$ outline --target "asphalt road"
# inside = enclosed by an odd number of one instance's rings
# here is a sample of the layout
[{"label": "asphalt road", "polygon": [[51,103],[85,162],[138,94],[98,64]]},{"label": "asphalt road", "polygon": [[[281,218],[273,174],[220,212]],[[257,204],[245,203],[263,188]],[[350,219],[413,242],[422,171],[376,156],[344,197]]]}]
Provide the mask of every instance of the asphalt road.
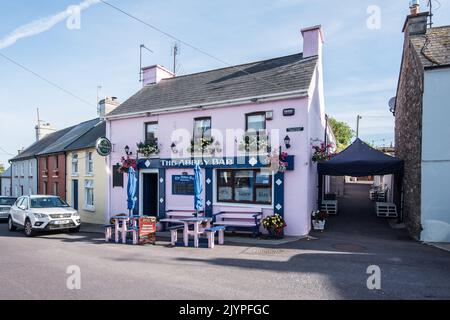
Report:
[{"label": "asphalt road", "polygon": [[[47,234],[34,238],[25,238],[21,232],[9,233],[6,224],[0,224],[0,299],[242,299],[450,299],[450,253],[412,241],[400,230],[390,230],[386,221],[372,220],[362,214],[360,220],[347,212],[367,212],[365,208],[354,208],[343,200],[341,205],[346,212],[332,218],[325,233],[316,235],[318,240],[303,240],[275,247],[270,247],[228,244],[224,246],[216,246],[215,250],[177,247],[169,248],[168,243],[160,240],[156,246],[136,246],[105,243],[101,235],[89,233],[71,234]],[[381,273],[381,290],[368,290],[367,285],[367,268],[372,265],[380,266]],[[67,268],[73,265],[79,266],[81,273],[81,289],[69,290],[66,285],[68,277]]]}]

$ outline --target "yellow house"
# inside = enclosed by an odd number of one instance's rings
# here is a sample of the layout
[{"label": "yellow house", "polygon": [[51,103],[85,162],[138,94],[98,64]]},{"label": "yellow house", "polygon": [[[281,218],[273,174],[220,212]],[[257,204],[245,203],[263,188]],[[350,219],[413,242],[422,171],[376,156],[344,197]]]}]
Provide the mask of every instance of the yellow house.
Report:
[{"label": "yellow house", "polygon": [[69,146],[65,148],[66,152],[66,197],[68,204],[78,210],[84,223],[101,224],[105,224],[106,187],[107,173],[106,158],[99,155],[95,149],[95,145],[98,138],[105,136],[106,125],[104,121],[99,121],[99,123]]}]

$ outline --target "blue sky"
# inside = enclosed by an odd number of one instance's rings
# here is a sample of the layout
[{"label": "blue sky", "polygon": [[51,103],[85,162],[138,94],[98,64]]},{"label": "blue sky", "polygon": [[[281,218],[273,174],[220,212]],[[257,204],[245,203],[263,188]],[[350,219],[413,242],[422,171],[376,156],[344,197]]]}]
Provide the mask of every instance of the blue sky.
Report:
[{"label": "blue sky", "polygon": [[[232,64],[237,64],[296,53],[302,50],[301,28],[319,24],[323,25],[325,37],[324,54],[325,89],[327,113],[356,127],[356,114],[362,114],[361,137],[377,144],[390,143],[393,139],[393,119],[387,108],[388,99],[395,95],[403,41],[401,30],[408,11],[409,0],[387,1],[345,0],[332,2],[327,0],[127,0],[110,0],[108,1],[176,36]],[[144,64],[160,64],[170,67],[172,59],[170,52],[173,40],[142,25],[101,3],[93,5],[81,13],[81,30],[68,30],[65,19],[45,32],[22,39],[0,51],[93,104],[87,105],[58,90],[0,57],[0,116],[0,163],[6,163],[10,156],[4,152],[16,153],[19,148],[29,146],[34,140],[34,126],[36,122],[36,107],[40,109],[41,117],[59,129],[95,117],[96,87],[102,85],[101,96],[117,96],[122,102],[138,90],[139,44],[144,43],[155,52],[145,54]],[[78,4],[83,0],[1,0],[0,5],[0,42],[18,27],[65,10],[69,5]],[[182,75],[225,66],[183,45],[179,59]],[[450,0],[440,0],[440,5],[436,2],[435,25],[450,25]],[[369,15],[366,8],[375,4],[381,8],[381,29],[369,30],[366,24]]]}]

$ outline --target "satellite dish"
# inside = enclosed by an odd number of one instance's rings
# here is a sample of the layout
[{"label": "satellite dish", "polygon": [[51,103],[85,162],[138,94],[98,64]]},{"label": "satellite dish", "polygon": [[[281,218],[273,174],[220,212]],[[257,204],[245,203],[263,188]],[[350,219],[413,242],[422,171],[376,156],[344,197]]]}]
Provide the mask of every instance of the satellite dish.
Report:
[{"label": "satellite dish", "polygon": [[396,104],[396,98],[398,97],[394,97],[389,100],[389,108],[390,112],[394,114],[395,116]]}]

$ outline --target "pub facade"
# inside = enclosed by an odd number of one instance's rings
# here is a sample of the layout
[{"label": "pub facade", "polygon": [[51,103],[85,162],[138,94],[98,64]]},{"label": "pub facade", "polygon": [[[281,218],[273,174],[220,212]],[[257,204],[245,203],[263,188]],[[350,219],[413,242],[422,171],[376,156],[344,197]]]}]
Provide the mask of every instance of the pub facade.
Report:
[{"label": "pub facade", "polygon": [[183,76],[174,76],[169,70],[157,65],[143,69],[144,86],[141,90],[107,115],[106,135],[112,144],[112,152],[107,158],[108,173],[106,217],[127,212],[126,165],[133,164],[138,177],[135,214],[165,217],[168,210],[193,210],[193,167],[198,163],[202,169],[204,210],[207,217],[221,211],[260,212],[265,216],[277,213],[285,218],[287,225],[284,234],[300,236],[310,233],[311,213],[317,206],[317,176],[316,165],[311,161],[313,145],[322,142],[327,134],[333,137],[326,125],[323,87],[322,52],[323,38],[321,26],[302,29],[304,41],[303,53]]}]

